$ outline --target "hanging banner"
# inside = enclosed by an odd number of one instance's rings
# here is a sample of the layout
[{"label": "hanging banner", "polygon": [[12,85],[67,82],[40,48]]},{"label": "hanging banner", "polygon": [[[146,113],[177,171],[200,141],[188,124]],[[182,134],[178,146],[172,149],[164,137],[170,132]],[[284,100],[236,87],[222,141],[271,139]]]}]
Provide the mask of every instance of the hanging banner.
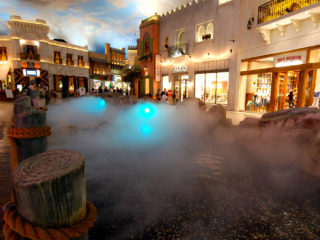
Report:
[{"label": "hanging banner", "polygon": [[156,69],[155,80],[156,82],[160,82],[161,74],[161,66],[160,59],[160,55],[156,55]]}]

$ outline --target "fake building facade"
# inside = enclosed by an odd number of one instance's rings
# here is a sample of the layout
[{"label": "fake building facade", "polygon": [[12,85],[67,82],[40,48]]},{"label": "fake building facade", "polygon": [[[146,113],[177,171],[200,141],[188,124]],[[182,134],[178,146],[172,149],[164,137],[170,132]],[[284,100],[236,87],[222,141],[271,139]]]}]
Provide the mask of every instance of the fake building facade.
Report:
[{"label": "fake building facade", "polygon": [[82,47],[67,43],[62,40],[51,40],[48,38],[49,28],[44,20],[38,19],[34,21],[24,20],[19,16],[11,16],[8,25],[10,29],[10,36],[0,36],[0,79],[4,85],[13,89],[21,89],[32,80],[36,80],[41,86],[46,86],[51,90],[61,92],[63,96],[73,95],[79,87],[84,87],[88,90],[89,67],[88,60],[88,46]]},{"label": "fake building facade", "polygon": [[[156,15],[150,18],[157,18],[159,27],[159,43],[153,40],[152,44],[159,44],[159,55],[153,56],[153,66],[141,67],[145,69],[154,69],[153,88],[152,95],[156,93],[157,88],[169,90],[169,96],[174,92],[179,102],[189,97],[199,99],[210,104],[223,104],[228,110],[248,110],[247,106],[250,101],[256,111],[274,111],[288,108],[288,95],[292,90],[296,107],[317,106],[317,95],[320,89],[319,62],[320,33],[319,28],[320,0],[292,0],[274,1],[260,0],[256,1],[246,0],[205,0],[191,2],[160,16]],[[140,27],[147,23],[148,19],[143,21]]]}]

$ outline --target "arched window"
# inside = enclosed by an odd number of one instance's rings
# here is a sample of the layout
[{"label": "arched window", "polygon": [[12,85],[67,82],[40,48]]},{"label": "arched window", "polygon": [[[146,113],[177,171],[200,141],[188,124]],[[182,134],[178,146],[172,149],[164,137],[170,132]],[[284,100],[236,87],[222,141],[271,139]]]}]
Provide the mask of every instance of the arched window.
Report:
[{"label": "arched window", "polygon": [[179,45],[185,43],[186,42],[185,39],[185,35],[184,31],[181,31],[179,34],[178,39],[178,43]]},{"label": "arched window", "polygon": [[212,23],[209,23],[207,26],[206,31],[206,35],[210,35],[210,39],[213,39],[213,34],[214,28]]},{"label": "arched window", "polygon": [[164,43],[164,49],[167,50],[168,50],[169,47],[168,42],[168,37],[166,37]]},{"label": "arched window", "polygon": [[198,29],[197,37],[197,41],[199,42],[203,41],[203,38],[202,38],[205,34],[205,28],[201,25]]}]

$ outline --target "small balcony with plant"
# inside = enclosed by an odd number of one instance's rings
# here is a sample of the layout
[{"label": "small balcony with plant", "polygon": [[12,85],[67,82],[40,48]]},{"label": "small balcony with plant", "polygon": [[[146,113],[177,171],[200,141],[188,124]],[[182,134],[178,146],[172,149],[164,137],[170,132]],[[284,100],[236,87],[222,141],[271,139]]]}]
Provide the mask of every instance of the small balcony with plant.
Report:
[{"label": "small balcony with plant", "polygon": [[168,56],[172,58],[180,57],[185,55],[189,55],[189,43],[180,43],[182,44],[178,44],[174,46],[169,46],[168,49]]}]

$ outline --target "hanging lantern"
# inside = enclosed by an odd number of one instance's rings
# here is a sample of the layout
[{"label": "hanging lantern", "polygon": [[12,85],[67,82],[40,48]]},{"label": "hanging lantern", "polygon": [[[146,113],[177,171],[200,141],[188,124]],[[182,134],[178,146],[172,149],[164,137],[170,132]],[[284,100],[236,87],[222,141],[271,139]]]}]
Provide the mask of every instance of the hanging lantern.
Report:
[{"label": "hanging lantern", "polygon": [[26,69],[27,67],[27,62],[26,61],[22,61],[21,66],[22,64],[22,68]]},{"label": "hanging lantern", "polygon": [[35,68],[38,69],[40,69],[40,63],[38,62],[35,63]]}]

